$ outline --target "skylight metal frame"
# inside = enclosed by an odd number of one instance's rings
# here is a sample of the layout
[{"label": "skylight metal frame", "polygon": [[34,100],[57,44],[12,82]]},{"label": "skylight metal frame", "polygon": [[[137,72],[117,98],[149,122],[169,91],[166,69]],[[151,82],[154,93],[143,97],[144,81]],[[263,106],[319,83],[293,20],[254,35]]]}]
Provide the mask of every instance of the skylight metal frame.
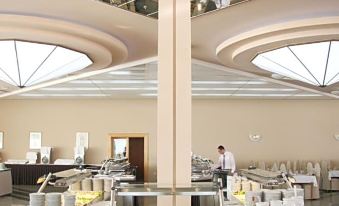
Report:
[{"label": "skylight metal frame", "polygon": [[[339,60],[334,75],[328,78],[327,79],[329,65],[329,61],[336,58],[336,56],[330,52],[335,48],[339,52],[339,40],[327,40],[325,41],[321,41],[305,43],[288,45],[270,50],[258,53],[251,61],[254,65],[263,70],[267,71],[281,75],[300,81],[317,86],[321,87],[325,87],[332,84],[339,82],[339,78],[335,79],[339,76]],[[295,52],[292,47],[296,48],[296,47],[300,46],[319,45],[322,43],[328,43],[328,47],[326,57],[326,62],[324,62],[324,68],[319,68],[324,70],[324,74],[322,79],[316,78],[312,71]],[[295,58],[300,64],[295,66],[300,66],[304,67],[307,72],[311,75],[311,79],[306,76],[304,76],[291,68],[287,68],[279,59],[279,61],[273,60],[264,55],[271,54],[276,51],[281,50],[287,48]],[[255,61],[259,59],[259,58],[263,58],[271,62],[277,66],[273,68],[269,68],[269,66],[265,66]],[[280,70],[281,73],[277,72],[278,68],[283,68],[286,70]],[[296,76],[286,75],[286,71],[288,73],[292,73]],[[298,75],[300,78],[296,78]],[[334,47],[334,43],[336,44]],[[336,80],[333,82],[331,81]]]},{"label": "skylight metal frame", "polygon": [[[3,53],[8,49],[8,56],[15,57],[16,62],[14,67],[16,67],[17,71],[13,77],[10,73],[13,72],[12,68],[4,68],[2,64],[0,67],[0,72],[2,76],[0,76],[0,80],[12,85],[22,88],[43,82],[72,73],[79,71],[93,64],[92,59],[88,55],[77,50],[68,48],[57,44],[53,44],[37,42],[15,39],[2,39],[0,42],[0,46],[8,46],[8,48],[2,48]],[[27,67],[23,66],[21,61],[26,61],[28,60],[20,56],[26,52],[26,55],[32,55],[32,57],[36,57],[41,56],[35,60],[34,70],[30,64],[29,72],[26,75],[27,79],[22,78],[23,71],[27,72]],[[70,57],[66,61],[55,67],[47,67],[52,69],[46,73],[41,72],[41,67],[43,67],[46,62],[50,61],[49,63],[54,60],[58,62],[66,57]],[[38,54],[32,54],[28,52],[29,48],[38,50],[42,51]],[[62,59],[63,52],[73,55],[73,58],[66,55]],[[59,47],[59,56],[53,56],[53,55]],[[37,72],[40,72],[37,79],[32,79]],[[5,64],[14,63],[9,59]],[[67,64],[73,64],[73,68],[72,66],[67,66]],[[68,70],[71,72],[63,72],[63,70]],[[49,49],[49,52],[43,51]],[[56,72],[58,74],[51,75]],[[39,44],[41,46],[39,49]]]}]

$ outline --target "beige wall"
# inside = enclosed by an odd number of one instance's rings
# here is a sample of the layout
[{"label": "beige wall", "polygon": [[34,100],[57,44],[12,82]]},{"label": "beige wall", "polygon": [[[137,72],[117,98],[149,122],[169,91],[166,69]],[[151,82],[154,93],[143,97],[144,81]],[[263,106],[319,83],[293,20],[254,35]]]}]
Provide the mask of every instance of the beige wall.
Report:
[{"label": "beige wall", "polygon": [[[218,144],[223,144],[228,149],[234,153],[238,165],[245,166],[251,161],[264,160],[274,161],[289,160],[317,160],[324,159],[339,160],[339,142],[334,140],[334,133],[339,134],[339,101],[300,101],[292,100],[272,101],[268,100],[220,101],[209,101],[195,101],[193,105],[193,147],[194,151],[210,157],[216,159],[218,155],[214,152]],[[260,134],[264,140],[260,143],[254,143],[249,140],[249,134]]]},{"label": "beige wall", "polygon": [[[223,144],[235,154],[238,165],[244,165],[253,160],[275,160],[298,159],[302,160],[315,159],[339,159],[339,143],[332,138],[335,133],[339,134],[339,101],[304,101],[286,100],[282,101],[266,100],[193,100],[193,152],[215,159],[217,158],[216,148],[219,144]],[[54,147],[53,158],[72,158],[75,141],[75,133],[79,131],[87,131],[90,135],[90,147],[86,157],[87,162],[96,163],[107,157],[108,134],[114,132],[127,132],[148,133],[150,137],[150,158],[151,176],[155,175],[156,153],[156,100],[0,100],[0,130],[5,131],[4,148],[0,151],[4,159],[23,159],[28,149],[29,141],[29,131],[43,131],[43,145]],[[249,133],[262,135],[264,141],[260,143],[250,142],[248,138]]]},{"label": "beige wall", "polygon": [[[75,145],[75,133],[80,131],[89,132],[89,149],[86,155],[86,163],[98,163],[107,157],[108,153],[109,133],[121,133],[125,132],[142,133],[148,133],[150,137],[149,145],[155,145],[156,123],[156,102],[151,100],[136,101],[102,100],[50,100],[8,101],[0,101],[0,131],[5,131],[4,145],[4,149],[0,151],[4,159],[23,159],[29,147],[29,131],[41,131],[43,136],[41,141],[43,146],[53,146],[52,158],[73,158],[73,149]],[[155,155],[155,147],[150,147],[150,166],[153,167],[156,162]]]}]

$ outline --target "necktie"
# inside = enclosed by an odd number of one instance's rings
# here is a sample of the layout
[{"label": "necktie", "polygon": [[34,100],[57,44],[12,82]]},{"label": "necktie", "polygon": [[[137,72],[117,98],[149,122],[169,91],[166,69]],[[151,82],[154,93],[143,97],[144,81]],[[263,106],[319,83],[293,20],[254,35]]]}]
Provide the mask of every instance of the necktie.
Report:
[{"label": "necktie", "polygon": [[225,167],[226,165],[226,164],[225,160],[226,162],[225,157],[225,153],[223,156],[223,165],[222,169],[226,169]]}]

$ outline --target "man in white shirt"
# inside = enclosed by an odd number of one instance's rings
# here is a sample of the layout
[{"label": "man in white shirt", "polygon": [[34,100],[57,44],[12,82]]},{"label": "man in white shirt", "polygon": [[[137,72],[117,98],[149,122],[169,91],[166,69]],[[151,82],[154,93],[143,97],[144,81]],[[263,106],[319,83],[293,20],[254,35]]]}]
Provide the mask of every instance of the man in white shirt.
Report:
[{"label": "man in white shirt", "polygon": [[217,8],[219,9],[227,7],[230,5],[230,0],[214,0]]},{"label": "man in white shirt", "polygon": [[220,154],[218,162],[218,168],[220,168],[222,170],[229,170],[233,173],[234,173],[236,168],[235,163],[234,157],[232,153],[225,150],[225,149],[221,144],[218,148],[218,153]]}]

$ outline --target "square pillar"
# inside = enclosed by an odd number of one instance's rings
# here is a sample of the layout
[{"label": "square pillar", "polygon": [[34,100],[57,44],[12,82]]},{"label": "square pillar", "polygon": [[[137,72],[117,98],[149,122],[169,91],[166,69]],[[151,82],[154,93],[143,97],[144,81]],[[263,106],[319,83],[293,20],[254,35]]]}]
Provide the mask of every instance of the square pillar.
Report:
[{"label": "square pillar", "polygon": [[[191,180],[191,31],[190,0],[159,0],[158,40],[158,57],[159,61],[158,68],[158,100],[157,109],[158,113],[157,152],[157,177],[158,185],[166,187],[170,186],[174,191],[176,187],[190,186]],[[167,206],[177,205],[184,206],[190,206],[190,197],[158,197],[158,205]]]}]

